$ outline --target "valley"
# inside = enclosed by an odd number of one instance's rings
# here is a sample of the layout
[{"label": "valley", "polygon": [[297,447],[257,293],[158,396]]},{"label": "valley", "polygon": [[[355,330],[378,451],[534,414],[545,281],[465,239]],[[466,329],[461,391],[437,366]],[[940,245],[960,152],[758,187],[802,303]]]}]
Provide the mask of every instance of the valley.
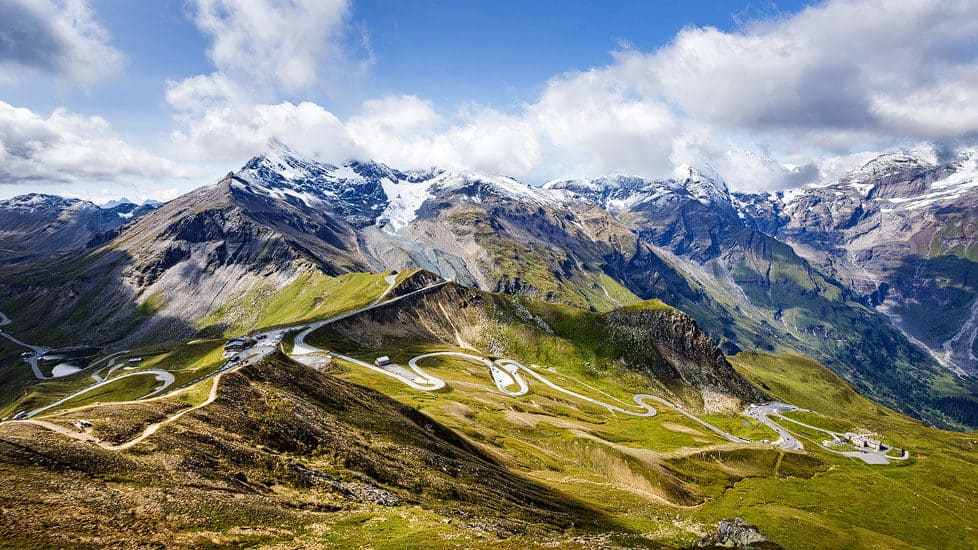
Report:
[{"label": "valley", "polygon": [[[75,344],[80,333],[97,345],[120,342],[126,345],[195,337],[198,328],[227,308],[242,308],[242,295],[275,303],[274,293],[322,275],[424,269],[442,278],[484,290],[531,297],[579,308],[606,311],[655,298],[691,315],[728,354],[753,349],[814,357],[875,400],[941,427],[963,429],[978,425],[978,400],[968,368],[971,312],[978,295],[970,286],[976,272],[969,256],[972,149],[962,148],[941,162],[918,151],[911,162],[896,162],[885,154],[829,186],[811,186],[789,196],[732,194],[720,177],[682,165],[666,180],[621,177],[553,181],[538,189],[512,178],[439,169],[401,171],[378,163],[354,162],[336,166],[305,157],[278,141],[269,150],[220,180],[157,207],[142,210],[79,247],[69,247],[59,260],[23,258],[0,265],[0,311],[18,311],[27,338],[46,331],[52,345]],[[47,215],[70,215],[75,207],[42,196],[0,205],[38,229]],[[878,232],[902,224],[917,228],[909,241],[884,239]],[[845,226],[858,211],[856,227]],[[931,283],[915,284],[915,273]],[[936,300],[938,309],[918,305]]]},{"label": "valley", "polygon": [[978,0],[809,0],[696,2],[289,0],[0,0],[0,549],[488,550],[978,550]]},{"label": "valley", "polygon": [[[0,423],[0,447],[8,467],[19,463],[10,444],[62,448],[88,444],[109,453],[133,453],[146,459],[178,451],[189,430],[224,439],[225,406],[240,402],[243,387],[267,383],[264,413],[282,417],[254,433],[263,438],[257,452],[303,464],[290,467],[295,474],[322,481],[284,483],[275,473],[267,490],[250,484],[263,476],[261,462],[245,464],[215,448],[207,453],[216,463],[176,466],[175,475],[208,476],[208,485],[244,495],[251,502],[330,502],[328,509],[293,510],[287,533],[259,529],[246,536],[268,543],[283,535],[292,540],[373,540],[380,546],[405,540],[409,533],[389,530],[407,519],[414,542],[424,540],[426,546],[527,546],[549,539],[571,547],[593,545],[599,532],[626,546],[661,545],[680,548],[726,513],[746,518],[788,549],[810,536],[827,537],[830,549],[890,543],[887,506],[874,511],[857,504],[873,497],[845,492],[852,502],[847,515],[824,508],[828,521],[806,515],[805,494],[844,484],[874,484],[894,496],[927,488],[963,509],[951,514],[939,500],[916,493],[922,521],[913,523],[918,542],[939,540],[946,548],[967,547],[972,533],[956,529],[973,495],[929,484],[935,468],[968,471],[977,464],[974,438],[931,429],[867,401],[822,367],[779,356],[740,354],[729,359],[736,370],[773,397],[798,406],[771,403],[758,407],[710,410],[702,400],[678,405],[662,396],[685,399],[646,374],[609,365],[598,375],[592,361],[601,358],[579,347],[581,331],[602,315],[554,308],[546,303],[481,293],[419,272],[399,274],[395,285],[385,273],[371,276],[377,284],[353,301],[363,305],[325,318],[287,322],[252,333],[256,345],[217,362],[175,390],[143,399],[126,399],[130,378],[108,377],[109,362],[92,365],[121,388],[98,401],[48,409],[31,420]],[[574,503],[597,517],[633,518],[601,527],[575,519],[573,529],[543,519],[502,520],[489,499],[466,497],[462,509],[475,506],[480,523],[455,514],[438,491],[425,498],[427,482],[386,477],[368,464],[330,458],[343,447],[301,441],[327,437],[310,423],[319,401],[309,401],[296,384],[327,382],[338,391],[393,399],[421,415],[412,422],[435,422],[478,455],[509,472],[479,479],[494,488],[514,473],[549,491],[578,495]],[[146,479],[139,465],[120,475],[110,459],[100,474],[85,481],[87,510],[100,490],[128,487],[129,500],[175,483],[164,478]],[[174,540],[193,546],[208,538],[206,525],[227,521],[261,524],[265,515],[232,506],[166,528]],[[871,430],[883,434],[888,444],[914,451],[890,455],[824,446],[825,435]],[[353,421],[375,431],[388,420],[374,409],[341,409]],[[202,488],[187,487],[181,500],[194,503]],[[758,501],[762,494],[778,494],[776,507]],[[334,526],[326,537],[312,525],[325,521]],[[565,359],[557,366],[548,366],[551,348]],[[407,319],[425,319],[425,325],[404,331]],[[472,308],[496,313],[477,322]],[[656,388],[658,394],[633,394],[636,387]],[[497,351],[491,355],[476,351],[488,342]],[[385,518],[378,523],[352,521],[357,517]],[[222,352],[224,340],[215,340],[211,354]],[[247,486],[233,480],[245,467]],[[561,338],[567,321],[579,328]],[[670,315],[669,310],[650,303],[657,315]],[[73,376],[92,382],[91,369]],[[45,465],[28,467],[43,479]],[[381,367],[373,362],[383,354],[391,361]],[[578,514],[560,506],[547,513]],[[383,452],[400,454],[401,442]],[[130,351],[105,356],[121,361]],[[357,481],[343,481],[349,468]],[[407,497],[416,504],[391,504]],[[438,319],[423,312],[445,311]],[[237,448],[258,444],[237,440]]]},{"label": "valley", "polygon": [[[898,269],[899,301],[870,264],[850,265],[818,246],[844,237],[815,234],[811,219],[791,218],[793,201],[854,200],[845,181],[829,193],[814,187],[789,198],[735,196],[722,181],[685,166],[667,181],[630,178],[560,181],[536,189],[509,178],[441,170],[401,171],[371,162],[335,166],[304,158],[280,143],[235,173],[175,200],[136,212],[54,257],[19,257],[0,262],[0,459],[5,488],[34,479],[44,487],[31,497],[0,491],[10,510],[0,528],[14,542],[35,536],[34,522],[71,501],[75,531],[43,529],[47,546],[101,545],[136,525],[142,539],[183,547],[240,545],[490,547],[687,547],[738,517],[784,548],[804,548],[811,539],[828,548],[970,548],[976,491],[946,479],[966,479],[978,469],[978,442],[972,429],[973,380],[949,358],[966,356],[972,330],[967,230],[947,229],[941,243],[963,258],[926,260],[940,285],[920,288]],[[49,214],[91,216],[92,207],[39,197],[11,202],[21,226],[43,231]],[[906,322],[929,295],[953,304],[952,314],[928,336]],[[891,201],[895,179],[866,201]],[[108,512],[119,522],[98,526]],[[913,519],[896,522],[910,505]]]}]

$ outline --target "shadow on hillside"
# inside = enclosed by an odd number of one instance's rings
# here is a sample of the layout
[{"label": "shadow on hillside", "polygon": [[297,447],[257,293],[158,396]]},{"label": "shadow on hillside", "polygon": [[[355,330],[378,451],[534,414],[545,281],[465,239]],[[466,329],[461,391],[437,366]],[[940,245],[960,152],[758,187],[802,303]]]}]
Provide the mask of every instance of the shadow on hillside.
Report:
[{"label": "shadow on hillside", "polygon": [[13,323],[6,328],[28,343],[52,347],[65,347],[78,345],[105,346],[118,341],[144,325],[158,326],[157,341],[171,341],[186,337],[193,332],[193,327],[179,319],[157,313],[159,305],[140,298],[132,285],[123,280],[124,270],[132,265],[132,257],[127,252],[116,249],[100,249],[68,257],[42,260],[19,268],[13,273],[5,273],[4,281],[0,286],[0,310],[9,316]]},{"label": "shadow on hillside", "polygon": [[[123,273],[132,263],[132,257],[124,251],[113,249],[101,249],[62,257],[48,258],[27,264],[1,267],[0,308],[12,321],[2,329],[27,344],[57,349],[84,346],[100,349],[112,346],[138,329],[155,339],[152,343],[178,340],[192,334],[194,328],[177,317],[160,315],[150,300],[142,300],[131,286],[123,281]],[[4,339],[0,361],[0,405],[15,400],[37,382],[28,364],[21,360],[20,353],[26,350]]]},{"label": "shadow on hillside", "polygon": [[[308,454],[318,449],[332,454],[337,462],[381,486],[396,488],[404,498],[416,499],[426,506],[437,506],[442,513],[483,522],[504,530],[533,531],[544,527],[564,530],[573,528],[625,530],[605,514],[573,497],[513,472],[491,453],[425,414],[372,389],[323,373],[313,372],[277,354],[261,364],[248,367],[226,385],[222,395],[227,396],[227,415],[218,415],[229,432],[244,434],[258,444],[289,453]],[[279,410],[262,397],[266,386],[288,394],[288,410]],[[264,401],[263,410],[247,414],[232,413]],[[268,430],[262,425],[287,426],[288,430]]]},{"label": "shadow on hillside", "polygon": [[957,333],[971,315],[971,308],[978,296],[978,262],[950,255],[944,255],[933,258],[923,258],[919,256],[911,256],[904,259],[889,278],[889,292],[899,294],[909,299],[900,304],[896,311],[903,319],[905,327],[913,335],[933,348],[938,348]]}]

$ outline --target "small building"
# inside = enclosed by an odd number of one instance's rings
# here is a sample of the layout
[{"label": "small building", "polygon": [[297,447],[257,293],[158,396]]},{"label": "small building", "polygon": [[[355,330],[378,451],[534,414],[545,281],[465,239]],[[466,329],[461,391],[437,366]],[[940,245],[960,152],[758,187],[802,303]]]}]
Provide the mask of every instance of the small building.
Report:
[{"label": "small building", "polygon": [[871,438],[867,438],[862,440],[862,445],[864,448],[868,448],[873,450],[878,451],[882,449],[882,442],[879,440]]},{"label": "small building", "polygon": [[871,436],[876,434],[847,434],[850,442],[855,446],[859,448],[875,450],[877,451],[882,450],[883,446],[882,441]]},{"label": "small building", "polygon": [[27,359],[31,358],[34,356],[34,352],[32,351],[26,351],[28,352],[23,352],[21,355],[22,358]]},{"label": "small building", "polygon": [[381,367],[386,366],[391,364],[390,358],[387,356],[381,356],[376,359],[375,362],[376,365]]},{"label": "small building", "polygon": [[142,361],[144,359],[141,357],[135,357],[128,359],[127,363],[138,363]]}]

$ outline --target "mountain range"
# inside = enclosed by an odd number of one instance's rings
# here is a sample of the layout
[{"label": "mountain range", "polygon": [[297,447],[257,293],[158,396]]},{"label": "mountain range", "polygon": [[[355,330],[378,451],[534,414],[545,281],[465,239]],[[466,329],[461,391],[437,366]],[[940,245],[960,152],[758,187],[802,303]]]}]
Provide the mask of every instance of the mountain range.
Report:
[{"label": "mountain range", "polygon": [[276,143],[235,172],[166,203],[90,202],[34,193],[0,202],[0,547],[105,547],[119,544],[195,548],[212,546],[506,548],[564,547],[765,548],[973,548],[978,492],[969,482],[978,463],[975,366],[976,151],[926,146],[878,156],[831,181],[775,193],[737,194],[714,171],[681,165],[665,180],[623,176],[553,181],[537,188],[512,178],[445,169],[400,170],[371,161],[330,165]]},{"label": "mountain range", "polygon": [[0,311],[17,310],[30,320],[24,331],[99,344],[190,338],[210,313],[263,285],[282,288],[312,269],[328,275],[365,271],[424,269],[464,285],[600,311],[655,297],[690,314],[727,353],[749,350],[798,353],[819,360],[873,399],[943,427],[977,426],[978,316],[976,209],[978,182],[975,149],[940,150],[931,146],[876,157],[833,182],[768,194],[731,193],[721,178],[683,165],[665,181],[622,176],[550,182],[537,188],[512,178],[438,169],[400,171],[375,162],[351,162],[338,167],[300,155],[279,141],[266,152],[220,180],[159,206],[125,203],[106,208],[71,199],[31,194],[0,202],[0,229],[4,234]]}]

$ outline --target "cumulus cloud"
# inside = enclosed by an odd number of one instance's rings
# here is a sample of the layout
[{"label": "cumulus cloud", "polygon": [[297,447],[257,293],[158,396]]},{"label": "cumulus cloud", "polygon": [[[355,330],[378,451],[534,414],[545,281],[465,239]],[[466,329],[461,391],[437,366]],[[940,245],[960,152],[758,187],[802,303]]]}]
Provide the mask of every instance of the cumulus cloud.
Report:
[{"label": "cumulus cloud", "polygon": [[202,160],[222,160],[237,161],[264,150],[273,138],[282,138],[299,151],[313,156],[328,155],[327,161],[346,160],[363,156],[338,118],[315,103],[303,102],[296,104],[287,101],[276,104],[241,105],[228,103],[188,114],[183,129],[173,132],[174,142],[182,147],[186,155]]},{"label": "cumulus cloud", "polygon": [[[978,3],[950,0],[867,0],[832,2],[807,8],[792,17],[754,23],[737,33],[725,33],[709,28],[684,29],[666,48],[620,64],[621,70],[631,70],[637,79],[646,78],[644,86],[661,92],[664,99],[698,121],[762,132],[779,131],[803,135],[822,129],[900,135],[907,131],[899,107],[911,107],[915,97],[937,97],[943,91],[972,93],[978,69]],[[943,126],[947,138],[975,130],[973,125]]]},{"label": "cumulus cloud", "polygon": [[187,172],[173,163],[143,150],[129,145],[113,133],[108,122],[100,117],[79,115],[60,108],[46,117],[25,108],[18,108],[0,100],[0,180],[6,184],[29,183],[68,183],[81,181],[110,182],[133,179],[186,177]]},{"label": "cumulus cloud", "polygon": [[198,28],[213,40],[208,55],[216,67],[214,72],[167,83],[166,100],[177,112],[175,118],[179,126],[172,135],[182,157],[212,160],[237,160],[262,151],[271,138],[278,137],[300,150],[316,154],[326,151],[333,160],[362,155],[337,117],[318,104],[311,102],[278,101],[281,96],[317,90],[339,70],[347,71],[356,66],[341,49],[344,25],[349,12],[347,0],[294,0],[287,2],[268,0],[193,0],[191,16]]},{"label": "cumulus cloud", "polygon": [[457,164],[492,166],[491,157],[479,156],[481,143],[495,151],[518,150],[533,152],[506,167],[549,177],[619,172],[650,176],[666,175],[673,163],[710,164],[737,190],[776,190],[821,179],[820,160],[902,142],[972,138],[978,134],[978,3],[952,0],[835,1],[805,9],[797,14],[749,23],[730,33],[711,28],[685,28],[668,44],[654,52],[619,51],[608,66],[561,75],[548,82],[540,97],[510,115],[494,115],[490,126],[473,117],[455,116],[453,125],[442,120],[440,134],[395,135],[379,121],[366,127],[356,119],[350,121],[360,142],[373,142],[372,152],[379,157],[401,158],[413,148],[428,149],[465,127],[470,135],[491,134],[501,127],[522,129],[501,134],[493,140],[474,141],[475,147],[441,150]]},{"label": "cumulus cloud", "polygon": [[404,168],[422,168],[437,165],[446,167],[504,173],[522,174],[536,166],[540,159],[539,143],[536,130],[528,121],[505,115],[489,108],[469,107],[451,116],[444,116],[436,112],[430,103],[413,96],[390,96],[364,102],[359,114],[349,119],[345,125],[358,147],[370,157]]},{"label": "cumulus cloud", "polygon": [[330,65],[342,59],[340,41],[335,38],[343,31],[342,25],[349,9],[346,0],[293,0],[286,2],[271,0],[194,0],[193,19],[196,25],[214,40],[208,54],[220,72],[239,82],[246,82],[259,89],[296,91],[306,89],[314,85]]},{"label": "cumulus cloud", "polygon": [[776,190],[824,178],[823,159],[908,142],[975,138],[978,131],[978,3],[963,0],[839,0],[808,7],[795,14],[746,23],[729,33],[712,28],[686,28],[657,51],[618,50],[609,65],[554,76],[536,97],[508,112],[482,105],[440,106],[408,94],[367,100],[356,114],[342,121],[317,103],[260,99],[272,88],[274,97],[317,84],[323,77],[323,59],[342,57],[339,38],[347,11],[345,3],[294,2],[272,6],[267,1],[198,0],[194,21],[215,39],[210,54],[217,71],[168,84],[167,101],[177,109],[180,128],[173,136],[189,150],[230,159],[258,152],[266,139],[274,136],[336,162],[360,155],[405,168],[435,164],[542,179],[620,173],[656,177],[669,174],[674,164],[710,165],[737,190]]},{"label": "cumulus cloud", "polygon": [[27,72],[39,72],[54,75],[82,85],[90,85],[118,71],[123,61],[123,55],[109,44],[109,37],[106,31],[94,21],[91,10],[84,0],[0,0],[0,80],[13,80]]}]

